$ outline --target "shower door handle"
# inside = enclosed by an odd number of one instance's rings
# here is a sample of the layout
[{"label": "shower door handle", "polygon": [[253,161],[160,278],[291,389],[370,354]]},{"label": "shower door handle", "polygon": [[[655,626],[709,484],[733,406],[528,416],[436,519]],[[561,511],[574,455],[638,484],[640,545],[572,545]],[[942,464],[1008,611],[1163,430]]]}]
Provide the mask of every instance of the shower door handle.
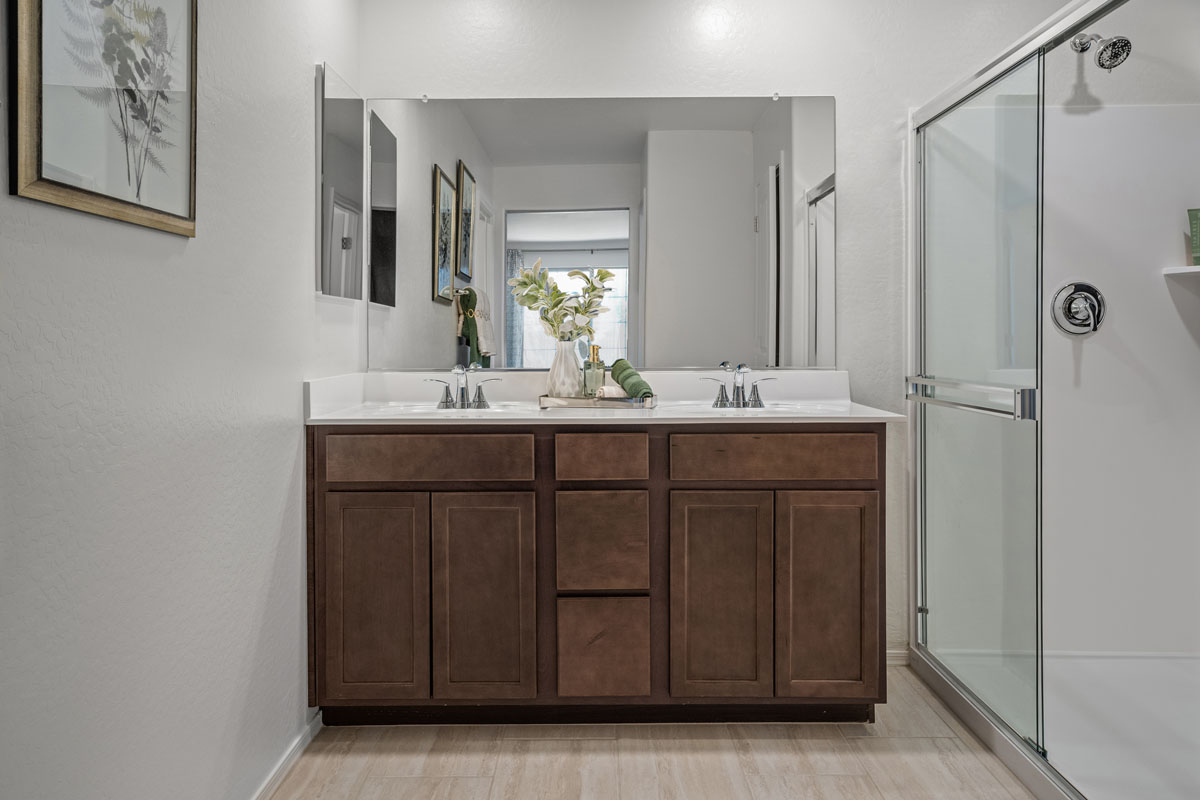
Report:
[{"label": "shower door handle", "polygon": [[[906,398],[912,402],[962,410],[1016,421],[1037,419],[1037,390],[1033,388],[974,383],[916,376],[906,378],[907,391]],[[980,394],[986,396],[986,404],[958,398],[967,394]],[[936,389],[949,390],[957,395],[953,400],[936,396]]]}]

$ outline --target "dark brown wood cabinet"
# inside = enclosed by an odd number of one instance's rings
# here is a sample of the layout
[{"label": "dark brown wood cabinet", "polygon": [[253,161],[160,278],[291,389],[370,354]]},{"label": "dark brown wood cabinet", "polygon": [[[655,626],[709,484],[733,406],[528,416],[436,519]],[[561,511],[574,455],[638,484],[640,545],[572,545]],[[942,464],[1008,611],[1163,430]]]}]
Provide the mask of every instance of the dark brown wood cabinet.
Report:
[{"label": "dark brown wood cabinet", "polygon": [[883,641],[884,425],[743,423],[665,425],[329,425],[308,428],[310,704],[322,707],[325,723],[803,720],[867,721],[886,696]]},{"label": "dark brown wood cabinet", "polygon": [[558,631],[558,696],[563,697],[649,697],[651,693],[651,668],[650,599],[646,597],[560,597],[557,604]]},{"label": "dark brown wood cabinet", "polygon": [[772,695],[772,634],[773,494],[768,492],[672,491],[670,535],[671,695],[681,697],[767,697]]},{"label": "dark brown wood cabinet", "polygon": [[324,695],[331,699],[373,699],[388,700],[426,698],[430,696],[429,645],[429,494],[420,493],[332,493],[327,496],[324,559],[326,586],[325,597],[326,613]]},{"label": "dark brown wood cabinet", "polygon": [[879,494],[872,491],[794,491],[778,493],[776,501],[775,692],[780,697],[873,698],[879,693],[882,663],[878,630],[882,623]]},{"label": "dark brown wood cabinet", "polygon": [[560,491],[556,493],[556,512],[557,588],[561,591],[650,591],[649,520],[649,492],[642,490],[624,491]]},{"label": "dark brown wood cabinet", "polygon": [[530,492],[510,493],[437,493],[432,496],[433,690],[434,698],[459,699],[527,698],[536,697],[536,679],[534,494]]}]

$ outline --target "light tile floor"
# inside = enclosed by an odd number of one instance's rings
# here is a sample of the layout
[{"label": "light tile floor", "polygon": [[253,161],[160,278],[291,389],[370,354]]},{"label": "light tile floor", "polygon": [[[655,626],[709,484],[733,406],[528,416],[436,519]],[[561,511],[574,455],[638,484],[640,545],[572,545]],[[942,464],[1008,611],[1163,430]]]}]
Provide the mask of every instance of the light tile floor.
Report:
[{"label": "light tile floor", "polygon": [[1020,783],[906,667],[889,668],[889,704],[878,707],[876,724],[765,724],[518,726],[425,726],[324,728],[285,778],[272,800],[570,800],[577,797],[601,800],[916,800],[1033,800]]}]

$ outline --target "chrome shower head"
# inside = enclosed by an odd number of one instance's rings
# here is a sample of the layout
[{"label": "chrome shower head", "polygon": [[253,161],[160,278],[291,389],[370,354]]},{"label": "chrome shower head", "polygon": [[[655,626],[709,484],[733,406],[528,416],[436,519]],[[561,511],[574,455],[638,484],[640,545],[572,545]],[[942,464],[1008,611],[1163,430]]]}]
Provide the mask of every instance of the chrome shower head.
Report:
[{"label": "chrome shower head", "polygon": [[1072,39],[1071,44],[1073,50],[1078,53],[1088,52],[1096,43],[1100,44],[1095,57],[1096,66],[1110,71],[1125,62],[1132,53],[1132,41],[1125,36],[1116,36],[1107,39],[1095,34],[1090,35],[1081,33]]}]

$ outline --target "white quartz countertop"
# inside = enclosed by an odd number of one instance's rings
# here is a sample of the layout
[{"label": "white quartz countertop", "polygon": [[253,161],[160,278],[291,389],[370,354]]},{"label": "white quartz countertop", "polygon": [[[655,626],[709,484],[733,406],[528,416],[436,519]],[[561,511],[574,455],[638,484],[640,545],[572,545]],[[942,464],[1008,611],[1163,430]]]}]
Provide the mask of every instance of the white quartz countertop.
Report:
[{"label": "white quartz countertop", "polygon": [[441,385],[425,383],[427,378],[448,379],[447,373],[386,372],[353,374],[305,382],[305,422],[314,425],[489,425],[574,424],[615,425],[624,424],[785,423],[891,423],[905,421],[901,415],[850,401],[848,373],[829,370],[770,370],[753,375],[777,379],[760,386],[766,407],[759,409],[719,409],[711,407],[716,385],[699,381],[703,377],[723,377],[720,372],[651,371],[642,371],[659,396],[656,409],[564,408],[540,410],[537,400],[545,373],[529,372],[489,372],[485,377],[501,377],[503,381],[485,385],[491,408],[476,410],[437,409]]}]

